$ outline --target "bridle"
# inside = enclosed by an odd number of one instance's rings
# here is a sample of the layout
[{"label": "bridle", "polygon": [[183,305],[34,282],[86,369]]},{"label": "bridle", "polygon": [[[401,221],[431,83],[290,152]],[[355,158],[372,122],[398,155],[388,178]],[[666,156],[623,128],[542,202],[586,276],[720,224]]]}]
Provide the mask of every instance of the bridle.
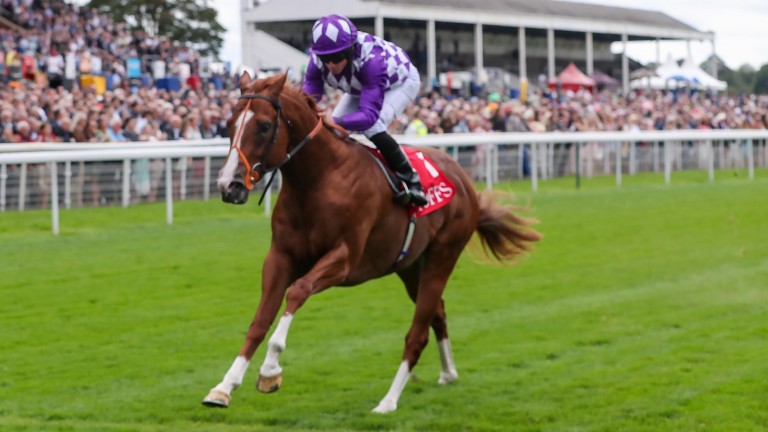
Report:
[{"label": "bridle", "polygon": [[238,99],[246,99],[247,103],[244,112],[250,111],[251,102],[255,99],[260,99],[268,101],[276,111],[275,129],[271,141],[268,143],[262,156],[262,160],[253,164],[250,163],[240,147],[236,147],[235,143],[241,142],[242,134],[245,128],[245,124],[241,124],[237,131],[233,140],[227,157],[230,155],[233,149],[237,151],[240,159],[246,167],[250,167],[245,176],[245,187],[250,191],[254,186],[265,174],[276,171],[290,161],[319,131],[322,127],[323,123],[322,119],[318,116],[318,122],[311,132],[287,153],[283,161],[273,167],[267,167],[266,162],[270,155],[273,147],[276,142],[280,127],[280,120],[282,116],[288,125],[289,129],[294,129],[290,119],[284,116],[280,101],[260,94],[250,93],[242,94]]}]

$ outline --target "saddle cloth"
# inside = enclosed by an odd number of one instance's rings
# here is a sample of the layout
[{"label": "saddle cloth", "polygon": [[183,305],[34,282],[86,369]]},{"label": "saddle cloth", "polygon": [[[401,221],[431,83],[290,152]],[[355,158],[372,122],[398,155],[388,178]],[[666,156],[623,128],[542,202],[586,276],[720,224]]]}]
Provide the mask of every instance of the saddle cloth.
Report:
[{"label": "saddle cloth", "polygon": [[[419,175],[424,192],[428,200],[428,205],[421,207],[412,207],[409,213],[412,216],[421,217],[439,209],[448,204],[455,195],[455,186],[445,175],[434,162],[418,149],[402,146],[412,165]],[[374,148],[366,146],[370,151],[387,166],[380,152]],[[396,184],[399,184],[399,179]]]}]

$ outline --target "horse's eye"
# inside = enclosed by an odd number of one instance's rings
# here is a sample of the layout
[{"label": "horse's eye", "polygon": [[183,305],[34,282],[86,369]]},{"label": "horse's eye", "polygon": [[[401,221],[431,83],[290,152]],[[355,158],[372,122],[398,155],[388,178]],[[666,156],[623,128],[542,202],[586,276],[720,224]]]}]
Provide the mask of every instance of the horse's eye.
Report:
[{"label": "horse's eye", "polygon": [[261,122],[258,124],[258,128],[259,132],[263,134],[269,132],[270,128],[271,130],[272,124],[269,122]]}]

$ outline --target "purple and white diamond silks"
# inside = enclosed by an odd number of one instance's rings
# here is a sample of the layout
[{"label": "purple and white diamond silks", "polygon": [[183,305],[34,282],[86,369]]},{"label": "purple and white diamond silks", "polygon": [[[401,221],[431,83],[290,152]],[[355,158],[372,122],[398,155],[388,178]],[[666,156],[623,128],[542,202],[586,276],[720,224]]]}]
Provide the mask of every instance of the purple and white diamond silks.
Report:
[{"label": "purple and white diamond silks", "polygon": [[[344,127],[354,131],[366,131],[379,120],[386,93],[405,88],[404,83],[415,80],[418,88],[418,75],[407,54],[397,45],[364,32],[358,32],[354,52],[350,61],[338,75],[332,73],[313,51],[308,65],[303,86],[303,91],[319,100],[324,93],[324,87],[326,83],[330,86],[353,96],[359,96],[357,112],[344,115],[341,120]],[[408,96],[412,100],[414,96]]]},{"label": "purple and white diamond silks", "polygon": [[411,61],[405,52],[395,44],[364,32],[359,31],[357,38],[358,45],[350,67],[346,68],[340,75],[334,75],[327,69],[316,55],[312,56],[310,68],[315,67],[321,72],[324,81],[330,86],[354,95],[360,95],[362,88],[361,82],[369,82],[373,76],[385,71],[387,78],[384,90],[400,85],[406,80],[410,73]]}]

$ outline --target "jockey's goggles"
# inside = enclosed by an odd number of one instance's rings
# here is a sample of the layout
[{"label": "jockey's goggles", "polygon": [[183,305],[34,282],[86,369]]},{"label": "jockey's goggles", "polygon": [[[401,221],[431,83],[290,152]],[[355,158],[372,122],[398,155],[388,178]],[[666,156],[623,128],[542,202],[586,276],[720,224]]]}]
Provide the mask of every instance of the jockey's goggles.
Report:
[{"label": "jockey's goggles", "polygon": [[320,55],[318,56],[322,63],[327,64],[337,64],[349,58],[351,51],[349,48],[344,50],[330,54]]}]

